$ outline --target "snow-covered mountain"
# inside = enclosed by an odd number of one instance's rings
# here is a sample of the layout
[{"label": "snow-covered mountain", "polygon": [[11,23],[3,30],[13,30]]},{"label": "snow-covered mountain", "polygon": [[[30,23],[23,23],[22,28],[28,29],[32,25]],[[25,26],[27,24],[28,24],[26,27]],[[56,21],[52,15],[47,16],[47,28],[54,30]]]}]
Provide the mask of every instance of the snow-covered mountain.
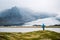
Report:
[{"label": "snow-covered mountain", "polygon": [[40,19],[44,18],[43,19],[45,18],[54,17],[57,15],[52,13],[51,14],[49,13],[50,14],[43,12],[45,13],[41,12],[34,12],[31,10],[27,8],[21,8],[14,6],[16,7],[13,7],[9,9],[3,10],[5,11],[0,12],[0,25],[5,25],[3,26],[12,25],[22,25],[28,22],[34,21]]},{"label": "snow-covered mountain", "polygon": [[46,18],[42,19],[39,19],[35,21],[29,22],[24,24],[23,26],[29,26],[38,25],[42,25],[43,23],[47,26],[53,25],[60,24],[60,21],[59,21],[54,18]]},{"label": "snow-covered mountain", "polygon": [[60,21],[60,15],[57,15],[55,18]]}]

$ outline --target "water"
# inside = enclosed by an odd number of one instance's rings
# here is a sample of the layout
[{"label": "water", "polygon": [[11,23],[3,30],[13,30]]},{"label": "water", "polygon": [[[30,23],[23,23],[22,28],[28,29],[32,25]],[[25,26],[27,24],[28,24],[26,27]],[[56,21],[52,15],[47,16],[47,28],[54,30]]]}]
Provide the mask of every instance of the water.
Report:
[{"label": "water", "polygon": [[[42,30],[42,28],[0,28],[0,32],[30,32],[35,31]],[[60,33],[60,28],[45,28],[45,30],[48,30],[58,32]]]}]

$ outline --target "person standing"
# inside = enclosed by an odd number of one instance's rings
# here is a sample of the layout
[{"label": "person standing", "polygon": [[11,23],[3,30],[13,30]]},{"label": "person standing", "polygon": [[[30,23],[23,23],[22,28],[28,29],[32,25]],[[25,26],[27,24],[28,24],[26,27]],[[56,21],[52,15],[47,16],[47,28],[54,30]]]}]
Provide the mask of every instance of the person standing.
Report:
[{"label": "person standing", "polygon": [[42,24],[43,32],[45,29],[45,24]]}]

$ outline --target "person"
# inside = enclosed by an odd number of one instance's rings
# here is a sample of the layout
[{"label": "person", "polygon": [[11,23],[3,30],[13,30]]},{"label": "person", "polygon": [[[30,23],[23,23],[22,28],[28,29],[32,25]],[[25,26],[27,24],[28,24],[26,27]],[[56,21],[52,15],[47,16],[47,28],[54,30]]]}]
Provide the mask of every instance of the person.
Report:
[{"label": "person", "polygon": [[43,32],[45,29],[45,24],[42,24]]}]

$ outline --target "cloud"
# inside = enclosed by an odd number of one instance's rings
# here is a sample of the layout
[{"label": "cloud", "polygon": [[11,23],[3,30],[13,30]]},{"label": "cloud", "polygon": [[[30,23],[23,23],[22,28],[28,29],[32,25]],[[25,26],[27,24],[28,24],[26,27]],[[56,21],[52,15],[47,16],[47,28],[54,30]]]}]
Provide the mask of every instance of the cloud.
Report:
[{"label": "cloud", "polygon": [[29,8],[35,11],[42,12],[52,12],[60,14],[60,5],[59,7],[60,3],[60,0],[0,0],[0,11],[6,9],[8,9],[14,6],[25,7],[25,8]]}]

